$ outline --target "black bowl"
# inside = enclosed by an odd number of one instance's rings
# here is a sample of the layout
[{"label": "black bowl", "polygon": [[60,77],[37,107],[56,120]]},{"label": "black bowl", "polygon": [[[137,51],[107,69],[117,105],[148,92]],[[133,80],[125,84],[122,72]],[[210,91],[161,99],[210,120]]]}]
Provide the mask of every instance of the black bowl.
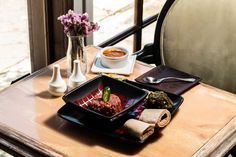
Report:
[{"label": "black bowl", "polygon": [[[103,120],[107,122],[112,122],[123,116],[133,108],[141,101],[147,96],[147,92],[135,86],[115,79],[105,76],[99,76],[95,78],[91,80],[90,80],[78,87],[69,92],[62,97],[65,102],[68,103],[75,105],[77,109],[83,112],[86,116],[96,120]],[[102,91],[103,87],[107,87],[105,86],[109,86],[111,90],[111,93],[115,94],[121,98],[122,104],[125,107],[122,111],[111,116],[104,115],[88,108],[87,104],[88,100],[93,98],[97,93]]]}]

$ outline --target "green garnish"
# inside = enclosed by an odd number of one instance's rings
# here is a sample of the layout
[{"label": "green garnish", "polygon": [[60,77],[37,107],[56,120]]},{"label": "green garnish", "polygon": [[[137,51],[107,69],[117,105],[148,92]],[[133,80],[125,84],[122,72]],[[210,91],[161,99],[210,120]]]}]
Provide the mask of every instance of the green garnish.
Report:
[{"label": "green garnish", "polygon": [[102,98],[104,102],[108,102],[110,98],[110,92],[111,94],[110,86],[109,88],[108,86],[104,88],[102,92]]},{"label": "green garnish", "polygon": [[155,108],[170,109],[173,107],[173,103],[171,99],[169,98],[167,94],[162,91],[157,91],[153,92],[150,92],[147,98],[147,103],[153,107],[155,106]]}]

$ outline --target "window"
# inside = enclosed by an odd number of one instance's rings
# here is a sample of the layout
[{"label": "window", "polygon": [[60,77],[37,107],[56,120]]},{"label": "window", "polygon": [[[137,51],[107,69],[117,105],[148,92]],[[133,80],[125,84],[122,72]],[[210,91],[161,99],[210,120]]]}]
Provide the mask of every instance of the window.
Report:
[{"label": "window", "polygon": [[[98,0],[88,1],[80,1],[86,3],[79,6],[84,6],[84,8],[80,8],[80,10],[75,10],[81,12],[81,11],[90,13],[90,17],[93,18],[93,21],[99,22],[101,27],[99,31],[93,34],[93,44],[98,45],[102,47],[110,45],[114,45],[122,41],[122,44],[117,45],[126,45],[132,51],[136,51],[141,48],[142,40],[142,35],[147,38],[146,34],[142,34],[142,29],[155,21],[156,21],[158,14],[165,2],[165,0],[136,0],[130,1],[122,0],[116,1],[118,0],[106,0],[102,1]],[[151,28],[153,36],[155,32],[153,28],[155,25],[154,23],[151,27],[147,27],[146,30]],[[153,38],[150,38],[150,34],[148,37],[149,43],[153,41]],[[78,4],[75,4],[75,8],[79,8]]]},{"label": "window", "polygon": [[154,36],[156,24],[157,23],[153,23],[149,25],[142,30],[142,48],[145,44],[152,43],[154,40]]},{"label": "window", "polygon": [[129,52],[133,52],[133,42],[134,36],[132,35],[124,39],[116,44],[114,45],[126,48]]},{"label": "window", "polygon": [[95,33],[94,34],[94,44],[97,45],[118,34],[118,33],[123,31],[132,26],[133,26],[134,20],[133,16],[134,10],[134,1],[120,0],[119,1],[115,0],[102,0],[104,1],[98,0],[93,0],[93,20],[99,23],[100,27],[101,25],[100,30]]},{"label": "window", "polygon": [[[142,29],[156,20],[158,13],[166,0],[132,0],[128,1],[124,0],[102,0],[104,1],[96,0],[93,1],[77,0],[46,1],[20,0],[18,1],[24,1],[28,5],[30,32],[29,30],[31,60],[32,70],[35,71],[65,56],[65,51],[67,42],[61,26],[57,19],[58,16],[65,13],[70,9],[75,9],[76,11],[83,12],[87,11],[91,17],[93,21],[97,21],[101,26],[100,31],[95,32],[91,38],[90,36],[90,44],[98,45],[102,47],[110,45],[114,45],[124,40],[122,43],[127,42],[131,51],[135,51],[141,48],[142,35],[146,36],[142,33]],[[13,6],[19,6],[14,4],[10,7],[4,7],[9,9]],[[0,0],[1,4],[7,4],[2,0]],[[152,42],[153,38],[149,41]]]},{"label": "window", "polygon": [[148,17],[152,16],[161,11],[162,8],[166,0],[144,0],[143,11],[143,20],[147,19]]},{"label": "window", "polygon": [[29,40],[28,23],[27,0],[7,0],[9,1],[0,0],[0,19],[1,23],[0,28],[0,90],[4,88],[10,84],[14,80],[26,74],[31,72],[30,57]]}]

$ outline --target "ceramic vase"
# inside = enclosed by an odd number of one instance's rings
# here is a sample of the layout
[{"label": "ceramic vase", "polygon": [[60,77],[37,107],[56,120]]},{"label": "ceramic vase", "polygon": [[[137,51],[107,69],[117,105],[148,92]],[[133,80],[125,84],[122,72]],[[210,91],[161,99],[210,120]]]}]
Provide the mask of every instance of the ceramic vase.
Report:
[{"label": "ceramic vase", "polygon": [[78,86],[85,81],[86,81],[86,78],[82,72],[81,67],[80,61],[78,60],[74,60],[73,65],[74,63],[73,68],[74,66],[73,71],[70,77],[69,78],[68,83],[69,87],[70,87],[74,88]]},{"label": "ceramic vase", "polygon": [[48,83],[48,90],[52,95],[57,96],[62,96],[67,89],[67,87],[66,82],[62,79],[60,71],[60,66],[58,64],[54,64],[56,65],[53,65],[53,73],[51,79]]}]

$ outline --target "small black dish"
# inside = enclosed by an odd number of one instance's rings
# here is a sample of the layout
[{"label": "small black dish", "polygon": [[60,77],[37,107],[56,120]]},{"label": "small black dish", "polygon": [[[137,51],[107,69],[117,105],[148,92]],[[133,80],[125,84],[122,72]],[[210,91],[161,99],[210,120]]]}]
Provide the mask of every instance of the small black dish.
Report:
[{"label": "small black dish", "polygon": [[[142,141],[131,137],[124,134],[119,134],[119,130],[125,122],[127,120],[133,116],[133,112],[135,108],[120,118],[113,122],[107,122],[105,123],[98,120],[92,118],[87,114],[84,113],[86,112],[81,112],[81,110],[78,110],[76,106],[72,104],[68,103],[65,104],[65,105],[58,110],[57,114],[62,118],[68,121],[80,126],[97,132],[106,136],[107,136],[119,139],[123,141],[132,143],[141,144],[145,142],[146,140]],[[172,118],[175,115],[178,109],[184,100],[182,96],[177,95],[169,93],[167,93],[168,97],[172,100],[173,104],[173,108],[169,110],[171,114]],[[132,81],[126,80],[125,83],[133,86],[134,85],[140,88],[152,91],[156,91],[156,89],[151,87],[146,86]],[[145,105],[142,100],[139,104],[138,102],[137,107],[140,105]],[[158,131],[159,128],[158,128],[154,131]]]},{"label": "small black dish", "polygon": [[[106,122],[111,122],[121,117],[128,112],[147,96],[147,92],[133,85],[102,75],[95,78],[85,83],[69,92],[62,97],[65,102],[68,103],[72,104],[76,106],[75,109],[79,110],[85,114],[92,119],[105,121]],[[122,111],[111,116],[104,115],[88,108],[88,101],[90,101],[96,95],[100,92],[101,93],[104,87],[109,86],[111,90],[111,93],[115,94],[120,97],[121,101],[122,104],[124,108]]]}]

